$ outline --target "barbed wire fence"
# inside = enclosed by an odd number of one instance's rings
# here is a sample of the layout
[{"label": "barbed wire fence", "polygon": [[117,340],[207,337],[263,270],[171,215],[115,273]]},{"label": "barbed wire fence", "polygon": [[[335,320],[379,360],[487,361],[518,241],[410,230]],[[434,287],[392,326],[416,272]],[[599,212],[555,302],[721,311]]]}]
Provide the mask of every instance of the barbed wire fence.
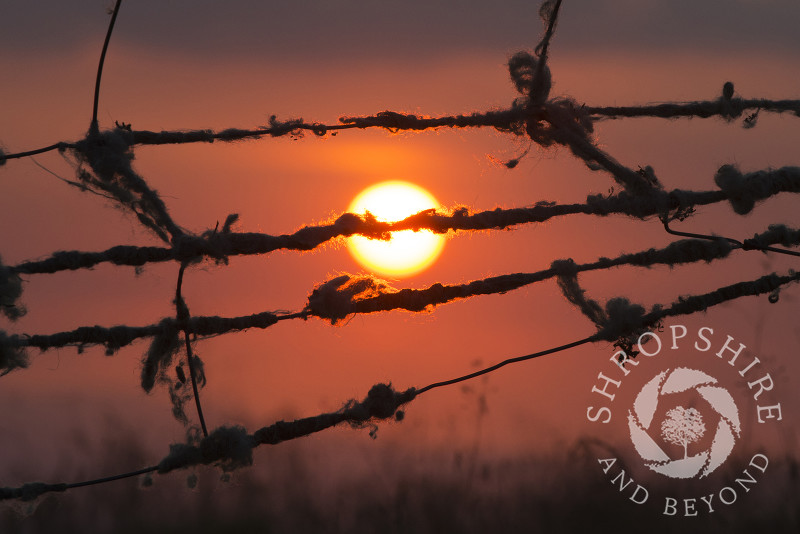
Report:
[{"label": "barbed wire fence", "polygon": [[[506,109],[436,117],[388,111],[366,116],[341,117],[337,125],[271,117],[269,124],[257,129],[142,131],[120,122],[110,129],[100,129],[97,114],[104,60],[122,0],[115,1],[97,72],[89,132],[77,142],[62,141],[42,148],[15,153],[0,152],[0,163],[57,150],[74,164],[75,179],[58,178],[84,192],[100,195],[135,215],[140,224],[164,242],[163,247],[119,245],[100,252],[58,251],[44,259],[0,266],[0,312],[12,321],[23,315],[22,282],[35,275],[90,268],[103,263],[138,267],[157,262],[174,262],[178,268],[173,316],[145,326],[89,326],[51,334],[22,334],[0,331],[0,375],[27,367],[31,350],[104,345],[108,356],[139,339],[152,340],[142,360],[140,385],[147,393],[157,386],[167,388],[175,418],[189,426],[186,404],[193,401],[202,435],[170,446],[170,453],[152,466],[108,477],[72,483],[36,483],[0,488],[0,500],[33,500],[41,495],[153,473],[163,474],[197,465],[216,465],[226,472],[252,464],[252,449],[302,437],[342,424],[365,428],[387,419],[403,420],[405,405],[429,391],[466,381],[509,365],[594,342],[611,342],[621,349],[621,363],[636,356],[638,335],[667,318],[695,313],[741,297],[767,294],[773,303],[783,287],[800,280],[794,269],[739,282],[692,295],[677,295],[672,302],[646,308],[624,297],[613,297],[603,304],[587,296],[578,279],[580,273],[623,266],[642,267],[717,262],[741,252],[758,251],[799,256],[800,230],[776,223],[751,237],[724,237],[676,230],[669,225],[690,218],[697,207],[728,202],[737,215],[748,215],[758,202],[785,193],[800,193],[800,167],[789,167],[743,172],[733,165],[721,166],[714,177],[717,190],[666,190],[651,167],[630,168],[599,147],[593,135],[595,122],[635,117],[678,118],[717,118],[752,129],[761,113],[788,113],[800,117],[800,100],[745,99],[736,95],[732,82],[725,82],[720,97],[705,101],[636,106],[593,107],[570,97],[551,97],[552,82],[548,54],[562,1],[548,0],[541,5],[544,34],[533,52],[517,52],[507,64],[518,95]],[[542,201],[531,207],[474,212],[466,207],[421,212],[396,222],[381,222],[371,215],[343,214],[331,223],[304,227],[293,234],[279,235],[232,231],[238,216],[231,213],[220,227],[194,234],[173,219],[164,200],[131,165],[137,146],[255,140],[312,133],[320,138],[346,130],[377,128],[392,131],[418,131],[445,128],[491,128],[545,147],[562,146],[603,177],[610,177],[620,190],[603,195],[588,195],[584,203],[560,204]],[[240,426],[219,426],[210,431],[203,415],[200,392],[205,383],[203,364],[192,347],[208,337],[273,326],[281,321],[316,318],[335,324],[354,315],[396,310],[425,311],[445,303],[481,295],[500,294],[554,278],[567,301],[579,309],[598,328],[594,334],[563,345],[511,358],[466,375],[400,391],[383,382],[373,386],[362,400],[347,400],[340,410],[290,421],[279,421],[251,432]],[[580,264],[570,259],[555,259],[549,269],[484,278],[463,284],[436,283],[425,289],[397,288],[370,275],[341,275],[312,287],[304,308],[294,312],[263,312],[239,317],[193,316],[182,294],[185,271],[208,261],[223,265],[236,255],[264,255],[278,250],[307,251],[334,240],[356,235],[387,240],[395,230],[424,230],[440,234],[456,234],[533,224],[577,214],[596,216],[621,215],[637,221],[659,218],[666,232],[681,238],[666,246]],[[519,157],[504,162],[509,169],[518,166]]]}]

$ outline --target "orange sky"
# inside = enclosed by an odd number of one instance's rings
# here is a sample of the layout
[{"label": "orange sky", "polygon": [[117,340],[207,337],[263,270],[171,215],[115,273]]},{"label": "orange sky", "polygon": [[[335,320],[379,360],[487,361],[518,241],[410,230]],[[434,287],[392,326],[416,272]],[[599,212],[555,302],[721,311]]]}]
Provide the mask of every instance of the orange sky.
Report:
[{"label": "orange sky", "polygon": [[[198,233],[233,213],[241,215],[236,230],[281,234],[337,217],[360,190],[381,180],[398,179],[420,183],[448,209],[463,204],[475,210],[534,205],[537,201],[580,202],[589,194],[606,193],[613,183],[607,175],[590,171],[564,149],[532,150],[513,171],[494,162],[518,156],[529,146],[520,139],[486,129],[392,134],[381,131],[347,131],[327,138],[281,139],[137,149],[135,167],[160,194],[181,226]],[[539,26],[529,8],[530,27],[487,40],[485,52],[464,38],[432,55],[420,55],[414,45],[397,44],[388,60],[378,63],[369,47],[336,60],[301,46],[283,59],[277,54],[207,55],[182,48],[155,51],[125,20],[135,5],[124,5],[107,60],[99,116],[101,127],[122,120],[141,130],[249,127],[265,124],[271,114],[332,123],[341,115],[369,114],[386,109],[436,115],[504,107],[516,96],[504,66],[508,54],[534,45]],[[393,312],[355,317],[338,327],[316,320],[285,322],[265,330],[227,335],[195,344],[209,379],[202,396],[209,424],[241,423],[252,429],[270,422],[338,409],[346,399],[362,397],[372,384],[386,380],[403,389],[457,376],[499,361],[591,335],[595,327],[564,300],[553,280],[509,293],[446,304],[429,313]],[[480,449],[486,456],[522,455],[571,444],[593,430],[583,417],[594,378],[613,350],[607,344],[595,344],[500,371],[483,380],[427,393],[409,406],[403,424],[382,424],[376,444],[362,431],[332,432],[331,441],[344,451],[399,447],[429,455],[475,444],[478,395],[485,393],[489,412],[481,418]],[[0,466],[6,486],[65,472],[59,445],[38,438],[50,429],[98,436],[117,427],[135,428],[155,462],[169,443],[181,439],[181,425],[171,421],[165,391],[146,396],[137,386],[143,341],[107,359],[98,347],[79,355],[71,348],[33,355],[31,368],[0,378],[0,417],[6,442],[27,443],[8,452]],[[743,97],[796,98],[800,80],[796,51],[781,42],[736,46],[726,53],[724,36],[705,36],[709,53],[685,43],[704,40],[691,32],[638,50],[633,40],[585,49],[567,43],[573,23],[584,28],[586,12],[565,10],[550,58],[556,93],[595,105],[715,99],[728,79]],[[718,120],[629,120],[598,123],[599,144],[627,166],[652,165],[667,188],[713,189],[713,173],[721,164],[736,163],[745,171],[796,164],[797,117],[763,115],[753,131]],[[457,283],[500,274],[537,271],[564,257],[580,262],[670,243],[658,221],[573,216],[510,230],[451,235],[439,260],[429,269],[393,286],[423,288],[436,282]],[[117,244],[158,244],[134,220],[105,201],[69,187],[26,160],[8,162],[0,171],[0,254],[6,265],[43,257],[56,250],[101,250]],[[97,17],[102,25],[58,51],[58,46],[0,51],[0,68],[8,74],[0,84],[0,147],[11,152],[79,138],[88,126],[94,70],[105,18]],[[51,333],[86,325],[151,324],[171,314],[177,265],[147,265],[142,273],[103,265],[92,270],[26,277],[23,299],[30,313],[18,322],[0,327],[14,333]],[[232,316],[268,310],[300,310],[314,286],[340,273],[361,270],[339,241],[307,253],[275,252],[266,256],[233,258],[228,266],[205,264],[187,270],[184,294],[192,314]],[[773,370],[787,413],[782,432],[769,433],[769,446],[781,451],[796,449],[799,365],[794,357],[800,342],[794,320],[798,288],[790,287],[773,306],[763,298],[745,298],[684,322],[735,332]],[[722,262],[673,270],[629,268],[580,276],[589,295],[602,301],[618,294],[648,305],[797,266],[793,259],[741,252]],[[703,208],[680,228],[746,238],[777,221],[796,226],[796,200],[785,195],[763,203],[748,217],[735,216],[727,205]],[[35,160],[67,178],[72,167],[52,152]],[[234,21],[207,37],[224,41],[237,35]],[[76,451],[71,460],[90,472],[91,461]],[[171,31],[161,19],[154,42]],[[325,448],[325,434],[312,438],[313,447]],[[519,18],[498,9],[498,21]]]}]

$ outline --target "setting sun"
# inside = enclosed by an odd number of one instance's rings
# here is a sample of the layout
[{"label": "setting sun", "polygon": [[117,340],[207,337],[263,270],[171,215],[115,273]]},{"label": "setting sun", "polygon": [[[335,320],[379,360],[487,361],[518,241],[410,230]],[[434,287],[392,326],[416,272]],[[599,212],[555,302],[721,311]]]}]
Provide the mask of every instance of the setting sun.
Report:
[{"label": "setting sun", "polygon": [[[435,261],[444,246],[444,238],[427,230],[418,231],[406,230],[394,233],[389,241],[370,239],[360,236],[354,236],[348,239],[348,248],[358,262],[370,270],[392,276],[409,276],[425,269]],[[432,195],[420,187],[410,183],[401,181],[387,181],[372,186],[361,192],[349,206],[348,211],[361,215],[368,211],[380,221],[393,222],[427,209],[438,208],[439,204]]]}]

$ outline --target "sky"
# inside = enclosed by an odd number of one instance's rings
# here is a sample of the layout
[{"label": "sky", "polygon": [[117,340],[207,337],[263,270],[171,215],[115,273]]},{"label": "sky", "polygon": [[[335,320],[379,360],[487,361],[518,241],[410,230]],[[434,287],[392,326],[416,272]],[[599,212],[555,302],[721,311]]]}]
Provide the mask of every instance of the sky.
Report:
[{"label": "sky", "polygon": [[[436,115],[505,108],[516,96],[505,63],[515,51],[534,48],[542,31],[536,2],[300,2],[123,2],[106,61],[97,118],[104,129],[119,121],[143,130],[251,128],[268,123],[270,116],[335,123],[339,118],[388,110]],[[524,154],[527,141],[495,130],[440,130],[430,132],[345,131],[336,136],[138,148],[133,166],[163,198],[178,224],[198,234],[238,212],[236,230],[281,234],[334,219],[365,187],[387,179],[409,180],[427,188],[447,209],[465,205],[474,210],[531,206],[540,201],[583,202],[588,194],[607,194],[615,184],[606,174],[590,171],[566,149],[533,147],[514,170],[498,163]],[[491,364],[586,337],[596,330],[550,280],[508,293],[457,301],[424,313],[392,312],[355,316],[337,327],[317,319],[286,321],[265,330],[231,334],[195,343],[209,379],[201,394],[209,425],[242,424],[251,430],[273,422],[332,411],[383,381],[403,389],[455,377]],[[273,474],[296,454],[312,475],[317,500],[329,500],[349,484],[381,479],[391,497],[403,475],[433,472],[432,479],[458,480],[462,457],[480,466],[550,457],[557,466],[588,439],[602,440],[635,460],[622,413],[607,428],[588,423],[584,412],[598,396],[590,391],[615,348],[598,343],[501,370],[464,385],[432,391],[408,406],[403,423],[380,423],[376,441],[364,430],[336,429],[257,453],[253,472]],[[718,98],[729,79],[741,97],[798,98],[800,41],[794,31],[800,8],[794,1],[569,1],[564,2],[550,54],[554,96],[570,96],[587,105],[620,105]],[[33,355],[31,367],[0,378],[0,419],[5,436],[0,485],[100,476],[156,463],[186,430],[171,417],[165,390],[146,395],[138,384],[144,341],[106,357],[101,348],[53,350]],[[0,27],[0,149],[14,152],[79,138],[87,132],[97,62],[112,2],[7,2]],[[0,257],[5,265],[46,257],[56,250],[102,250],[118,244],[159,245],[135,220],[105,200],[73,189],[39,166],[69,179],[75,172],[68,159],[51,152],[33,159],[9,161],[0,170]],[[742,129],[741,121],[636,119],[600,122],[596,126],[599,145],[629,167],[651,165],[667,188],[714,189],[713,174],[723,164],[736,163],[744,172],[796,164],[797,116],[761,114],[756,128]],[[554,259],[572,258],[579,263],[671,243],[658,220],[572,216],[510,229],[451,235],[435,265],[411,278],[388,280],[392,286],[417,288],[547,268]],[[29,313],[14,324],[2,319],[1,329],[15,333],[51,333],[89,325],[148,325],[172,314],[177,265],[156,263],[141,270],[104,265],[88,270],[25,277],[23,299]],[[229,265],[201,264],[186,271],[184,295],[192,314],[228,316],[302,308],[314,287],[335,276],[362,270],[339,241],[310,252],[277,251],[265,256],[232,258]],[[777,459],[797,449],[798,332],[792,318],[798,302],[797,286],[789,286],[774,305],[764,297],[743,299],[666,325],[708,326],[735,336],[770,370],[785,413],[781,426],[758,427],[752,420],[754,400],[739,381],[734,395],[749,407],[748,432],[736,453],[762,449]],[[602,302],[619,294],[648,306],[796,266],[792,258],[742,251],[721,262],[675,268],[622,268],[579,277],[588,295]],[[678,226],[686,231],[746,238],[776,222],[796,226],[796,199],[786,193],[739,217],[726,205],[707,206]],[[554,470],[553,478],[573,476],[575,486],[602,482],[615,510],[639,510],[615,493],[595,464],[580,472]],[[110,437],[129,434],[140,447],[136,464],[97,459]],[[778,463],[751,503],[779,491],[782,471]],[[700,366],[733,384],[736,374],[689,359],[682,364]],[[632,383],[615,402],[630,403],[638,390]],[[542,471],[517,471],[520,480],[536,480]],[[780,500],[796,507],[796,493]],[[491,476],[478,487],[494,488]],[[653,505],[654,521],[665,520]]]}]

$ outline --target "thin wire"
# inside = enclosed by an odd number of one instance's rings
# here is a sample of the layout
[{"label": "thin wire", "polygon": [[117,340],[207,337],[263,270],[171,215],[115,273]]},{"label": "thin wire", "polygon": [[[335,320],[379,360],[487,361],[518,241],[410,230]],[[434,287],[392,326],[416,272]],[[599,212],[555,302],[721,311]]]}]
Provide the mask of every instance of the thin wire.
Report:
[{"label": "thin wire", "polygon": [[670,234],[678,236],[687,237],[698,239],[711,240],[723,239],[736,245],[743,250],[754,250],[769,251],[787,255],[796,256],[800,257],[800,252],[769,246],[764,246],[751,243],[746,244],[735,239],[727,237],[678,231],[670,228],[668,219],[664,218],[662,222],[666,231]]},{"label": "thin wire", "polygon": [[58,142],[46,147],[12,154],[0,154],[0,161],[28,157],[55,150],[62,150],[66,148],[73,148],[74,144],[63,142]]},{"label": "thin wire", "polygon": [[189,314],[188,309],[181,295],[182,282],[186,264],[182,262],[179,272],[176,291],[176,299],[177,321],[184,334],[188,364],[196,407],[199,419],[204,436],[208,438],[208,432],[202,409],[195,375],[194,358],[191,346],[189,324]]},{"label": "thin wire", "polygon": [[699,239],[715,241],[719,239],[723,239],[743,248],[743,244],[739,241],[734,239],[721,236],[685,232],[674,230],[669,227],[669,221],[663,217],[662,222],[667,233],[678,236]]},{"label": "thin wire", "polygon": [[538,352],[522,356],[511,358],[494,365],[472,373],[456,378],[444,381],[434,383],[417,390],[417,395],[419,395],[433,389],[450,385],[468,380],[494,371],[507,365],[540,357],[562,351],[591,342],[596,341],[600,339],[598,335],[594,335],[583,339]]},{"label": "thin wire", "polygon": [[[519,362],[562,351],[590,342],[600,340],[599,336],[595,335],[581,340],[527,355],[508,359],[488,368],[451,380],[431,384],[417,391],[416,396],[435,388],[450,385],[471,379],[496,370],[506,365]],[[133,477],[158,471],[160,466],[156,465],[133,471],[111,476],[85,481],[66,484],[48,484],[38,489],[41,494],[95,485],[102,484]],[[208,436],[202,416],[200,412],[201,423],[206,437]],[[179,281],[178,286],[180,287],[184,268],[179,273]],[[198,401],[198,411],[200,411],[200,406]],[[4,499],[13,497],[3,497]]]},{"label": "thin wire", "polygon": [[96,134],[99,130],[97,119],[98,110],[99,96],[103,67],[107,51],[112,33],[122,0],[117,0],[114,8],[107,32],[102,49],[97,72],[94,95],[92,121],[89,129]]},{"label": "thin wire", "polygon": [[35,158],[31,157],[31,160],[36,166],[60,180],[79,189],[96,195],[109,200],[116,200],[112,196],[104,194],[100,192],[87,187],[79,182],[67,179],[54,172],[38,162]]},{"label": "thin wire", "polygon": [[154,472],[158,470],[158,465],[149,467],[130,472],[92,480],[68,484],[66,484],[66,489],[77,488],[106,483],[118,480],[137,476]]}]

